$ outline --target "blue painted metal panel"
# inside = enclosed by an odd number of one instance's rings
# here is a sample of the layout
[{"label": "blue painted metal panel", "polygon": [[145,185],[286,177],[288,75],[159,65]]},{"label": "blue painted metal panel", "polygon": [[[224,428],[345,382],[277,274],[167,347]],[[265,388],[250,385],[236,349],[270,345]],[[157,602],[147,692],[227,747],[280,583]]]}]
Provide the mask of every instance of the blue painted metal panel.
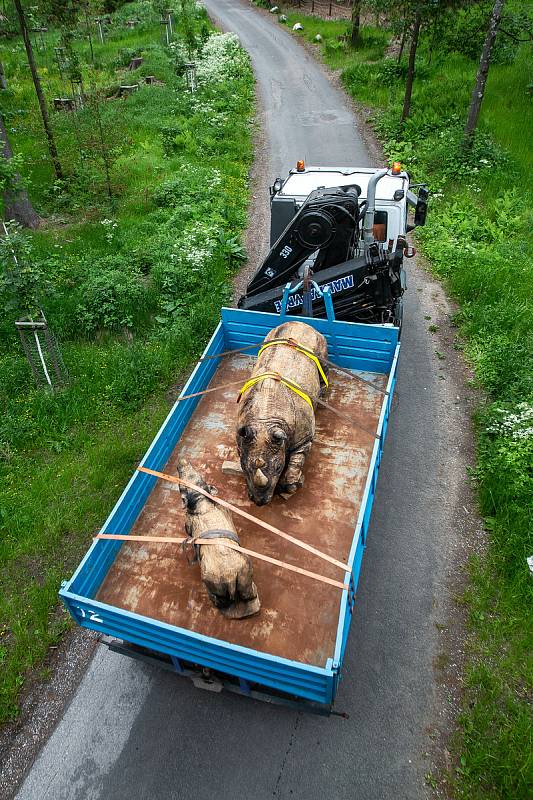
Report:
[{"label": "blue painted metal panel", "polygon": [[[393,360],[386,388],[389,394],[384,401],[378,423],[377,433],[380,438],[375,442],[364,492],[354,534],[354,539],[347,563],[351,566],[355,588],[357,586],[372,508],[377,482],[377,478],[392,402],[397,375],[397,370],[400,348],[399,342],[395,348]],[[341,603],[334,658],[334,665],[340,668],[345,651],[352,613],[348,603],[347,593],[343,592]],[[345,573],[345,581],[349,580],[350,573]]]},{"label": "blue painted metal panel", "polygon": [[[324,335],[328,343],[330,357],[341,366],[351,369],[357,369],[375,372],[388,373],[391,367],[398,338],[398,329],[392,326],[378,325],[365,325],[339,321],[332,322],[328,320],[286,316],[288,320],[293,319],[306,322],[312,325]],[[261,342],[267,332],[280,323],[279,315],[262,312],[248,312],[236,309],[223,308],[222,319],[226,334],[227,348],[234,348],[250,343]]]},{"label": "blue painted metal panel", "polygon": [[[388,373],[389,397],[384,400],[378,427],[379,438],[374,445],[369,472],[349,558],[353,591],[342,595],[334,658],[323,668],[288,660],[205,636],[98,602],[94,598],[122,543],[102,540],[94,542],[71,579],[61,588],[60,595],[75,620],[81,625],[169,655],[216,669],[249,681],[320,703],[331,703],[335,694],[352,614],[353,597],[359,576],[383,443],[393,394],[399,350],[397,329],[391,327],[304,318],[326,336],[332,360],[346,368]],[[212,355],[251,343],[260,344],[267,332],[279,323],[278,315],[223,308],[221,320],[203,355]],[[136,471],[102,528],[102,532],[129,534],[157,479]],[[174,405],[141,463],[156,470],[163,468],[199,400],[192,398]],[[220,358],[215,358],[198,362],[181,394],[191,394],[205,388],[216,371]],[[350,573],[346,573],[345,582],[350,583]]]},{"label": "blue painted metal panel", "polygon": [[214,669],[317,702],[328,703],[332,702],[332,670],[299,663],[255,651],[180,628],[77,595],[62,588],[60,595],[73,617],[80,625],[190,662],[197,663]]}]

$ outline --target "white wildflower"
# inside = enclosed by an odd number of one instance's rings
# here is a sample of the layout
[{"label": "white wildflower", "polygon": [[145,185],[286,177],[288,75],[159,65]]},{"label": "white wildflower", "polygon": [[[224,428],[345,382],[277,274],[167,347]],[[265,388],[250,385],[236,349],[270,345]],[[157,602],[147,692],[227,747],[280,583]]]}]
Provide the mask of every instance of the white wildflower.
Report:
[{"label": "white wildflower", "polygon": [[117,222],[111,219],[105,218],[100,223],[105,229],[105,236],[108,242],[112,242],[113,240],[115,231],[118,226]]},{"label": "white wildflower", "polygon": [[240,77],[243,73],[249,69],[248,56],[241,47],[238,36],[233,33],[226,33],[220,34],[216,33],[211,35],[204,45],[202,52],[197,62],[197,78],[199,83],[210,84]]},{"label": "white wildflower", "polygon": [[498,418],[492,421],[486,428],[487,432],[497,434],[511,438],[515,440],[521,440],[529,438],[533,436],[533,404],[526,402],[522,402],[517,405],[515,410],[496,408],[494,413],[498,414]]}]

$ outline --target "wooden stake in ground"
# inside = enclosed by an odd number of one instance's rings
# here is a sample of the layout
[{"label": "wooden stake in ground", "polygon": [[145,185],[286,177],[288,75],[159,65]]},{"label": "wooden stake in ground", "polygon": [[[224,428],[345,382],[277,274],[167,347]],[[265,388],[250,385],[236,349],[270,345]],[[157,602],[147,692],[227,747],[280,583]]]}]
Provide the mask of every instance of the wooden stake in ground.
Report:
[{"label": "wooden stake in ground", "polygon": [[45,100],[37,69],[26,21],[24,11],[21,4],[21,0],[14,0],[14,4],[18,15],[20,28],[26,51],[31,74],[41,113],[43,123],[48,143],[48,148],[57,178],[63,180],[63,173],[58,154],[52,130],[50,124]]},{"label": "wooden stake in ground", "polygon": [[463,146],[467,149],[471,146],[472,137],[477,125],[485,90],[490,64],[492,52],[500,23],[504,4],[504,0],[497,0],[494,4],[488,29],[484,45],[481,56],[475,84],[472,94],[468,116],[464,132]]}]

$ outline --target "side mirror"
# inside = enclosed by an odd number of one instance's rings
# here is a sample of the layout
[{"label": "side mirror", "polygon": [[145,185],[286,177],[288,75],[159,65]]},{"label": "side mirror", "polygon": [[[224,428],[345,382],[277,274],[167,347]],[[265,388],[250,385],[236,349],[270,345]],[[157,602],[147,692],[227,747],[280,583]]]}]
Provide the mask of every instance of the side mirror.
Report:
[{"label": "side mirror", "polygon": [[418,197],[414,215],[414,223],[415,227],[424,226],[426,221],[427,213],[427,205],[429,197],[429,190],[424,187],[420,187],[418,194]]},{"label": "side mirror", "polygon": [[277,177],[273,185],[269,187],[269,192],[271,197],[272,197],[281,191],[283,184],[283,183],[280,177]]}]

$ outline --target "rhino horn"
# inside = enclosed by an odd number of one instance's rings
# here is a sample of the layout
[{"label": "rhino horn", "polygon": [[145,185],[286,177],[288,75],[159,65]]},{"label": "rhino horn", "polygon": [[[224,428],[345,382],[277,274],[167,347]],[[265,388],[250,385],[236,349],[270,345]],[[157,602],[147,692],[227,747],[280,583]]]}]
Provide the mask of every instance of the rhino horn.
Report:
[{"label": "rhino horn", "polygon": [[253,482],[255,486],[263,488],[268,485],[268,479],[262,471],[258,468],[254,474]]}]

